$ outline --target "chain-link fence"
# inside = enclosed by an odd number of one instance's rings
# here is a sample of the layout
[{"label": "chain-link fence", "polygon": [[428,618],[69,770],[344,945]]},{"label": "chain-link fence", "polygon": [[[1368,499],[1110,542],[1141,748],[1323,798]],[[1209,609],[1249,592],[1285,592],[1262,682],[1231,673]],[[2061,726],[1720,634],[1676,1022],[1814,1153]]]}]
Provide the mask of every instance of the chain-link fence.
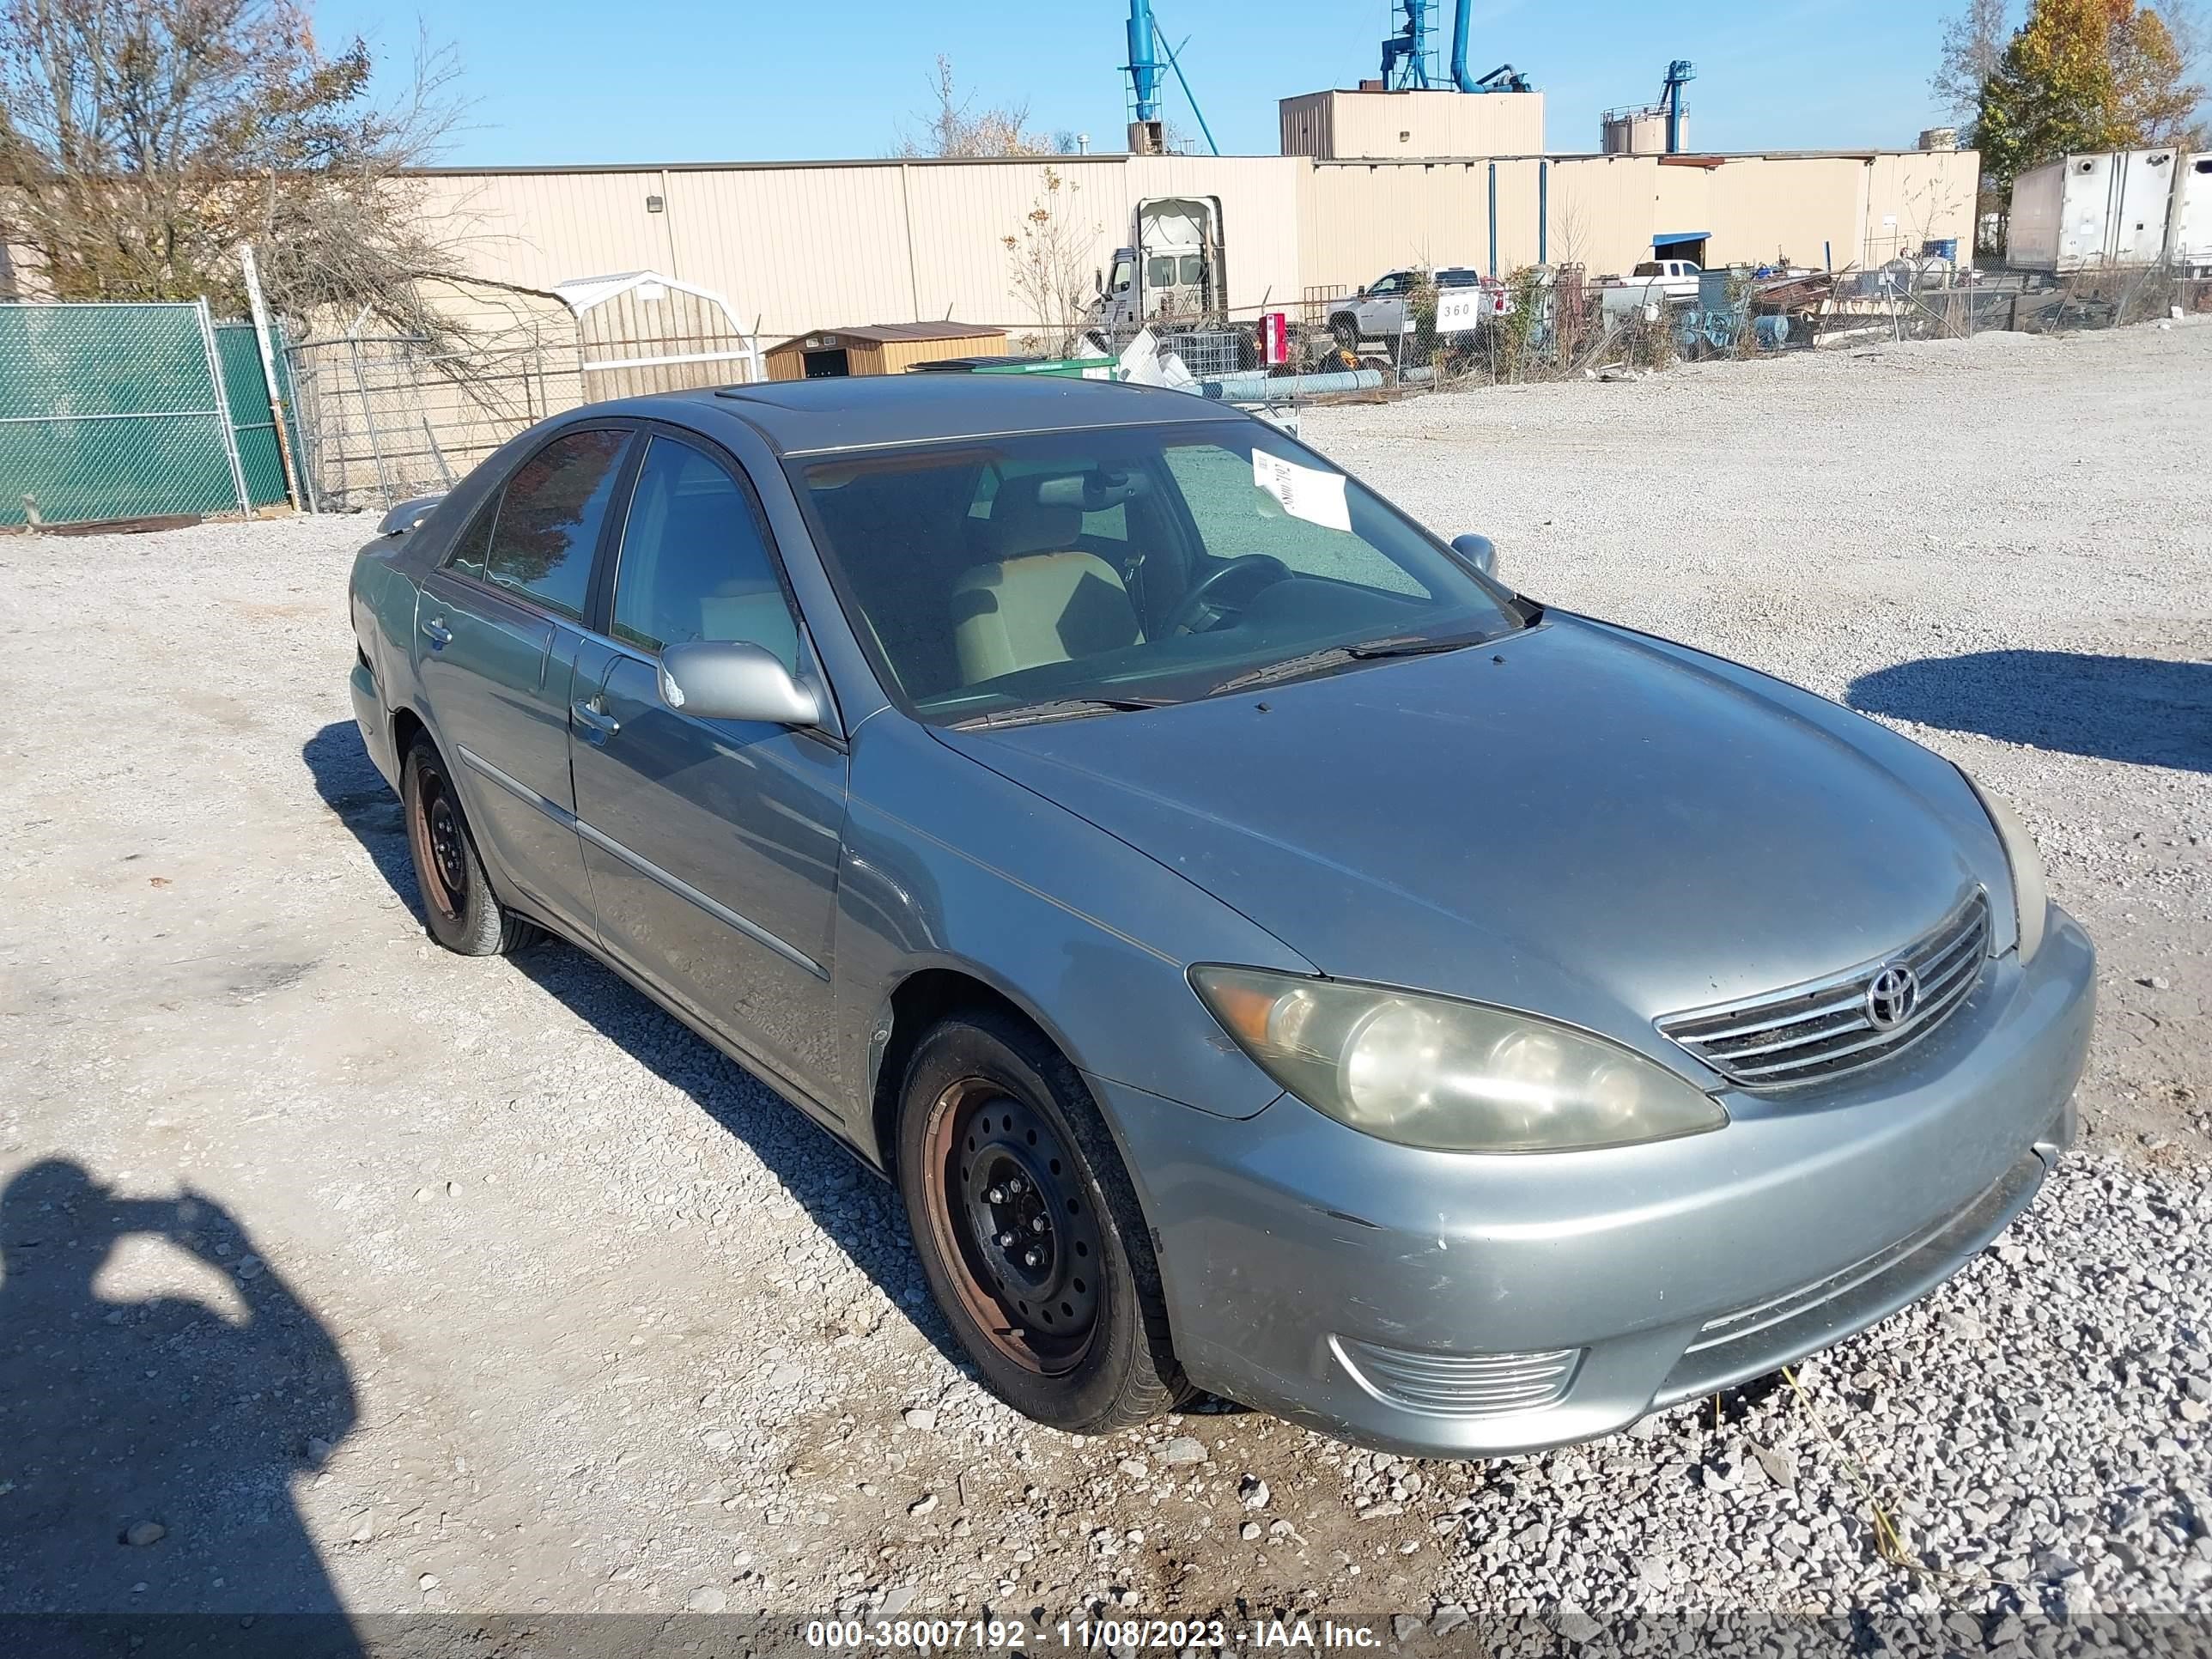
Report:
[{"label": "chain-link fence", "polygon": [[537,422],[586,402],[578,343],[570,337],[503,339],[448,347],[420,337],[348,337],[302,343],[288,349],[289,372],[297,391],[303,467],[323,510],[382,509],[410,497],[446,490],[509,438]]},{"label": "chain-link fence", "polygon": [[381,509],[412,496],[445,491],[509,439],[547,417],[594,402],[763,378],[759,346],[718,295],[651,272],[629,272],[564,283],[549,293],[512,290],[501,295],[498,325],[459,327],[446,337],[347,333],[304,340],[287,350],[289,372],[297,386],[303,471],[318,501],[330,510]]},{"label": "chain-link fence", "polygon": [[[287,497],[268,393],[250,325],[216,326],[202,301],[113,304],[26,302],[0,305],[0,524],[63,524],[176,515],[240,514]],[[225,338],[238,328],[245,330],[242,345]]]}]

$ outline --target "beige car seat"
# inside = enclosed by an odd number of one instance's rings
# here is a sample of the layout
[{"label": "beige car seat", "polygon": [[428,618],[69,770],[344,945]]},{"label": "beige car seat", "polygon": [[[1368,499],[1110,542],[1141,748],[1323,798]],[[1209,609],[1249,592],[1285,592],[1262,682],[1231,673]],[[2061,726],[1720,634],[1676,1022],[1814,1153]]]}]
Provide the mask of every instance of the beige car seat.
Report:
[{"label": "beige car seat", "polygon": [[1074,546],[1081,531],[1081,507],[1040,500],[1043,477],[1028,476],[1006,480],[996,495],[988,532],[996,558],[966,570],[955,583],[951,600],[956,648],[963,684],[975,684],[1026,668],[1117,649],[1143,640],[1142,626],[1119,573],[1108,562]]}]

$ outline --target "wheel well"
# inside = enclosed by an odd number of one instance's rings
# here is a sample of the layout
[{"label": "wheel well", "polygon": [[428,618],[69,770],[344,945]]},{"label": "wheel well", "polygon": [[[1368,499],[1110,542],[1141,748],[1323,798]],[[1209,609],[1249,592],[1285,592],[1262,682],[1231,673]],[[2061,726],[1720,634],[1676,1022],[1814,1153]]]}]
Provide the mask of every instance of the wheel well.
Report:
[{"label": "wheel well", "polygon": [[406,757],[416,738],[426,731],[425,724],[412,710],[403,708],[395,712],[392,722],[393,760],[396,767],[404,767]]},{"label": "wheel well", "polygon": [[957,969],[935,969],[921,970],[900,983],[890,996],[890,1029],[875,1073],[872,1116],[878,1152],[884,1167],[890,1171],[896,1165],[900,1093],[907,1065],[922,1036],[942,1019],[963,1010],[987,1008],[1002,1012],[1038,1030],[1035,1020],[1008,997],[982,981]]}]

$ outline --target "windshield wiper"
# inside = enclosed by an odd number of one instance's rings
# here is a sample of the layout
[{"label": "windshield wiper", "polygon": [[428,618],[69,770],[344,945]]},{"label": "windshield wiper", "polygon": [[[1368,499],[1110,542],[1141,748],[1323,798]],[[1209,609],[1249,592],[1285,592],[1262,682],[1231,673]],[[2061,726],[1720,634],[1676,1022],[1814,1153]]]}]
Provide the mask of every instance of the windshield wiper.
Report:
[{"label": "windshield wiper", "polygon": [[1401,635],[1325,648],[1255,669],[1213,686],[1207,696],[1274,684],[1356,661],[1442,653],[1482,642],[1477,635],[1446,640]]},{"label": "windshield wiper", "polygon": [[1179,699],[1135,697],[1102,697],[1095,698],[1048,700],[986,713],[951,722],[952,730],[985,729],[1053,720],[1075,718],[1106,713],[1130,711],[1171,706]]},{"label": "windshield wiper", "polygon": [[1346,653],[1355,659],[1372,659],[1435,654],[1461,649],[1482,641],[1476,638],[1437,639],[1410,636],[1368,641],[1345,647]]}]

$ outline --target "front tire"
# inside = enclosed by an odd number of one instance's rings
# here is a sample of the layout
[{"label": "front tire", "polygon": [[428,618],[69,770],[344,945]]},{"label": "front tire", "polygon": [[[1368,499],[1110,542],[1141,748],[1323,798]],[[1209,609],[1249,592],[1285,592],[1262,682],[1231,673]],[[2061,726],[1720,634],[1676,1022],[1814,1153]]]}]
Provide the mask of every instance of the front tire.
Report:
[{"label": "front tire", "polygon": [[421,895],[427,931],[440,945],[465,957],[509,954],[535,938],[535,928],[501,906],[485,875],[453,781],[437,748],[427,737],[417,737],[402,763],[401,795],[408,841]]},{"label": "front tire", "polygon": [[957,1337],[994,1392],[1027,1417],[1071,1433],[1103,1434],[1139,1425],[1182,1403],[1193,1392],[1173,1354],[1157,1260],[1128,1174],[1079,1073],[1030,1025],[1003,1012],[980,1010],[945,1021],[922,1038],[907,1070],[899,1123],[897,1176],[919,1255],[933,1296]]}]

